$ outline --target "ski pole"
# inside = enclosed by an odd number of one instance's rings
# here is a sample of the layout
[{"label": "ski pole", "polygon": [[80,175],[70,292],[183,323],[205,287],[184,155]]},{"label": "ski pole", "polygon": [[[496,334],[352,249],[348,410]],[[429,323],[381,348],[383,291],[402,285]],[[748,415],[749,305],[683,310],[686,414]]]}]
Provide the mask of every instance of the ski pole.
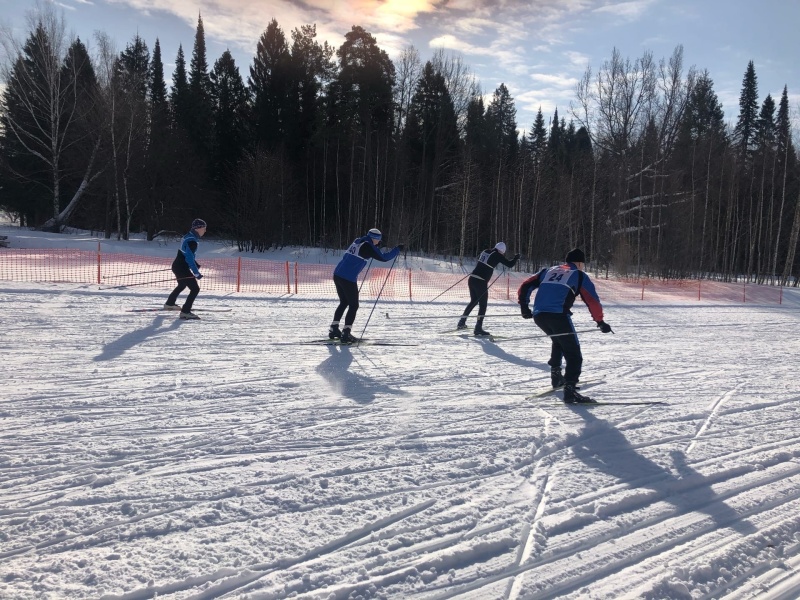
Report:
[{"label": "ski pole", "polygon": [[132,284],[128,284],[103,288],[107,290],[112,289],[120,289],[130,287],[145,285],[149,285],[154,283],[167,282],[175,280],[180,281],[180,280],[196,278],[193,275],[188,277],[171,278],[159,280],[140,283]]},{"label": "ski pole", "polygon": [[136,275],[147,274],[166,271],[170,271],[172,268],[164,268],[166,269],[161,269],[145,271],[115,275],[103,276],[103,280],[104,279],[133,276]]},{"label": "ski pole", "polygon": [[460,280],[449,287],[434,298],[428,301],[427,303],[430,303],[434,301],[450,290],[454,287],[462,282],[472,274],[467,274],[466,276],[460,279]]},{"label": "ski pole", "polygon": [[545,337],[553,338],[562,336],[571,335],[576,335],[580,333],[587,333],[597,331],[600,329],[588,329],[584,330],[578,330],[574,332],[568,332],[556,334],[540,334],[507,338],[501,340],[499,339],[495,342],[503,342],[520,340],[535,339]]},{"label": "ski pole", "polygon": [[359,295],[368,276],[369,271],[371,267],[373,260],[371,257],[367,269],[363,278],[360,286],[359,287]]},{"label": "ski pole", "polygon": [[[390,276],[392,270],[396,262],[397,258],[396,255],[389,270],[373,306],[368,317],[364,327],[361,333],[362,339],[378,301],[381,295]],[[360,341],[356,343],[357,348]]]},{"label": "ski pole", "polygon": [[[449,316],[435,315],[437,316],[425,315],[415,316],[403,316],[402,318],[406,320],[433,319],[450,319],[462,317],[464,315]],[[492,319],[499,318],[519,318],[522,316],[518,313],[513,314],[509,313],[510,314],[503,314],[483,315],[486,317],[491,317]],[[392,318],[387,311],[384,316],[388,319]]]}]

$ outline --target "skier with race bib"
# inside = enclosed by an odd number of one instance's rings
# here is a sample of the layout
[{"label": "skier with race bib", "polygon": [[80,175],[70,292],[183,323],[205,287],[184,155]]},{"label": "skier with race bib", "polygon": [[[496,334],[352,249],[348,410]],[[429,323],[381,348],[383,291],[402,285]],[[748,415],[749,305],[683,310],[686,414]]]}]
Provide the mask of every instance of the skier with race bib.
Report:
[{"label": "skier with race bib", "polygon": [[517,253],[512,260],[505,259],[506,245],[502,240],[491,249],[486,249],[481,252],[473,272],[469,275],[468,286],[470,294],[470,302],[466,307],[457,325],[457,330],[467,329],[466,319],[476,305],[480,306],[474,331],[475,336],[486,336],[491,335],[481,327],[487,307],[488,286],[496,265],[502,264],[510,268],[514,266],[521,256]]},{"label": "skier with race bib", "polygon": [[[383,235],[378,229],[373,228],[364,236],[358,238],[351,244],[334,270],[333,279],[340,302],[335,311],[333,320],[329,330],[329,339],[340,339],[343,344],[357,342],[360,340],[352,335],[351,330],[359,305],[359,290],[357,282],[360,273],[371,259],[386,262],[393,260],[405,247],[401,244],[383,253],[378,247]],[[340,331],[339,324],[346,308],[347,310],[344,326]]]},{"label": "skier with race bib", "polygon": [[[563,399],[565,403],[593,403],[592,399],[577,392],[583,359],[577,334],[572,323],[570,309],[578,295],[587,306],[593,319],[603,333],[613,332],[611,328],[603,319],[603,309],[593,283],[585,271],[585,255],[579,248],[568,253],[564,264],[545,269],[525,280],[518,290],[518,300],[523,318],[532,319],[551,339],[551,356],[548,362],[551,368],[551,382],[554,389],[564,387]],[[532,312],[529,307],[532,291],[537,289]],[[562,357],[567,364],[563,376],[561,370]]]}]

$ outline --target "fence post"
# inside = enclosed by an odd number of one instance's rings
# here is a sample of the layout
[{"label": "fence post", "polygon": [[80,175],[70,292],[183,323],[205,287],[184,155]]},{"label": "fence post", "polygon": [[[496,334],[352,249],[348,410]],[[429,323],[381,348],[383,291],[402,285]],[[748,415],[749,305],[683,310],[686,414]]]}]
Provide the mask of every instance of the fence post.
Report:
[{"label": "fence post", "polygon": [[408,284],[409,300],[412,300],[412,270],[408,268]]},{"label": "fence post", "polygon": [[507,298],[505,299],[510,300],[511,296],[510,295],[510,274],[507,273]]},{"label": "fence post", "polygon": [[782,304],[782,293],[783,287],[781,284],[779,287],[779,304]]},{"label": "fence post", "polygon": [[101,244],[102,243],[98,242],[97,249],[97,284],[100,285],[101,281]]},{"label": "fence post", "polygon": [[644,293],[645,285],[643,280],[642,283],[641,298],[642,302],[644,298]]},{"label": "fence post", "polygon": [[287,294],[291,294],[291,285],[289,267],[289,263],[287,260],[285,263],[285,268],[287,287]]},{"label": "fence post", "polygon": [[241,291],[241,276],[242,260],[241,256],[239,257],[238,258],[237,265],[236,288],[237,293]]},{"label": "fence post", "polygon": [[299,263],[295,262],[294,275],[295,273],[295,293],[297,296],[298,292],[298,270],[299,272],[298,264]]},{"label": "fence post", "polygon": [[743,303],[746,303],[746,282],[743,282]]},{"label": "fence post", "polygon": [[702,300],[701,299],[701,288],[702,280],[698,280],[698,301]]}]

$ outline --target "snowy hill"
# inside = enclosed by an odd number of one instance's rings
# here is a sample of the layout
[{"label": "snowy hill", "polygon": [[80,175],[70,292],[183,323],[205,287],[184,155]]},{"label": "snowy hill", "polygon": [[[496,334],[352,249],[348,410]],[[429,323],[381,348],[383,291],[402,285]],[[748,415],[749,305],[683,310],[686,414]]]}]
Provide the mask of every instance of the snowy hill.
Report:
[{"label": "snowy hill", "polygon": [[[532,396],[548,389],[549,341],[508,302],[490,302],[487,330],[510,339],[489,341],[448,332],[466,302],[379,302],[364,335],[407,345],[346,347],[300,344],[324,336],[336,301],[202,294],[195,307],[231,312],[200,312],[201,322],[181,322],[162,312],[129,312],[130,308],[159,306],[165,294],[151,290],[99,290],[98,286],[0,282],[0,341],[4,364],[0,384],[0,597],[14,599],[401,598],[550,599],[800,598],[800,396],[794,375],[800,350],[797,290],[788,290],[785,305],[688,303],[606,303],[606,319],[617,333],[600,335],[582,304],[574,309],[584,355],[585,393],[607,402],[659,400],[665,404],[582,407],[563,406],[554,395]],[[371,307],[363,304],[353,331],[360,333]]]}]

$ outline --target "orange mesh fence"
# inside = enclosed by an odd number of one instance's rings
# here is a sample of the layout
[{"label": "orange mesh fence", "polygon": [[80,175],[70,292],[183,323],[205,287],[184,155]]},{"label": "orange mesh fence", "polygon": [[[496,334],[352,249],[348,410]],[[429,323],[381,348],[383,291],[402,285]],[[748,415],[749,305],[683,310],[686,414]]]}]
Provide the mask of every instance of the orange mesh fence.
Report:
[{"label": "orange mesh fence", "polygon": [[[121,253],[108,253],[63,249],[4,249],[0,250],[0,280],[24,282],[44,282],[88,284],[95,283],[107,288],[125,288],[138,286],[166,289],[174,287],[175,279],[171,271],[172,259]],[[239,258],[201,259],[202,285],[204,290],[227,293],[236,292],[274,296],[289,294],[304,296],[337,297],[332,278],[333,266]],[[783,298],[782,287],[700,280],[633,280],[593,278],[600,298],[605,302],[698,300],[737,303],[780,304]],[[364,271],[359,282],[362,298],[411,299],[415,300],[468,301],[467,275],[382,267],[373,265]],[[530,274],[506,273],[492,280],[488,299],[516,302],[517,288]]]}]

